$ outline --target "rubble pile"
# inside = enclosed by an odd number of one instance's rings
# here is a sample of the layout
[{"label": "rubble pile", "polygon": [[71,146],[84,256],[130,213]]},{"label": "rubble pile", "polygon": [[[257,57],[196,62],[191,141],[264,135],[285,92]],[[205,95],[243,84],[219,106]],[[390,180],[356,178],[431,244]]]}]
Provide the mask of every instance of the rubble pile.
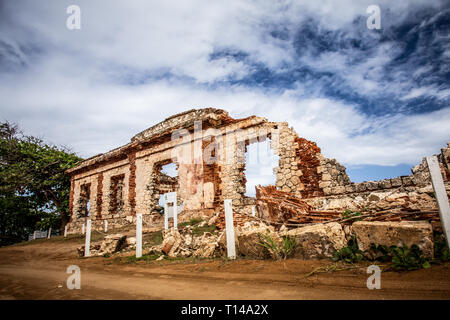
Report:
[{"label": "rubble pile", "polygon": [[308,214],[311,207],[306,203],[292,193],[279,190],[277,190],[275,186],[262,186],[258,185],[256,188],[256,205],[258,216],[262,219],[274,222],[284,222],[295,217]]},{"label": "rubble pile", "polygon": [[[277,251],[272,250],[263,244],[264,240],[268,240],[276,247],[282,248],[283,238],[287,236],[296,241],[293,258],[304,259],[321,259],[333,257],[334,252],[346,247],[349,239],[355,234],[360,250],[364,251],[369,249],[371,243],[400,246],[404,242],[409,246],[416,243],[428,258],[433,256],[433,229],[430,223],[425,221],[407,221],[397,222],[375,221],[358,221],[346,226],[337,222],[317,223],[290,229],[284,226],[277,230],[272,226],[259,221],[248,221],[235,227],[235,238],[236,252],[238,256],[256,259],[278,258]],[[161,256],[157,259],[162,260],[166,256],[172,258],[185,258],[189,257],[208,258],[225,257],[227,251],[226,235],[225,230],[218,230],[197,234],[194,228],[206,226],[216,221],[219,215],[194,226],[190,225],[179,228],[172,228],[162,231],[163,239],[161,244],[144,249],[145,254]],[[116,253],[122,250],[134,250],[137,238],[119,234],[106,236],[101,244],[92,244],[90,250],[90,256],[103,256]],[[80,257],[84,256],[84,246],[77,248]]]},{"label": "rubble pile", "polygon": [[[224,237],[223,232],[205,232],[200,236],[194,236],[193,232],[193,226],[187,226],[181,229],[173,228],[163,231],[163,243],[152,247],[147,251],[152,254],[158,254],[165,255],[172,258],[177,257],[189,257],[191,256],[205,258],[218,257],[225,247],[225,242],[221,242],[221,238]],[[204,222],[200,226],[206,225],[208,223]]]}]

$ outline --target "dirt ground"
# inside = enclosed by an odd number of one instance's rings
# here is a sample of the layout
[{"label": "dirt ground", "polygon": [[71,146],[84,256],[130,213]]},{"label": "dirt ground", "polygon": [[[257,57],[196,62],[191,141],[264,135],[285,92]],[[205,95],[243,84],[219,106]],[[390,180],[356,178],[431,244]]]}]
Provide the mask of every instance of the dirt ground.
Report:
[{"label": "dirt ground", "polygon": [[[370,275],[366,273],[366,266],[349,270],[307,275],[318,267],[330,265],[332,261],[305,261],[294,259],[282,261],[266,261],[239,259],[235,261],[218,260],[184,261],[142,261],[131,263],[125,263],[126,258],[119,258],[115,255],[108,257],[77,258],[76,248],[82,244],[82,238],[66,239],[56,236],[53,240],[41,239],[26,243],[0,248],[0,299],[203,299],[353,299],[450,299],[450,263],[433,266],[429,269],[400,273],[388,271],[381,274],[381,290],[369,290],[365,284]],[[66,283],[68,276],[66,270],[69,265],[78,265],[81,270],[81,289],[68,289]]]}]

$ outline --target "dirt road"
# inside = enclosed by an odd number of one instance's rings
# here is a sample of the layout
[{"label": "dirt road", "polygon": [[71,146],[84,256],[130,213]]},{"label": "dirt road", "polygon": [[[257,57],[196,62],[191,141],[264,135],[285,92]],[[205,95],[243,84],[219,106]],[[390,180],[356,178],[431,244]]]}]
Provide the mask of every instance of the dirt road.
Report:
[{"label": "dirt road", "polygon": [[[370,290],[365,286],[368,275],[363,268],[305,276],[313,270],[321,266],[329,265],[331,261],[303,261],[294,259],[283,261],[238,260],[233,262],[218,260],[203,260],[199,262],[174,261],[119,263],[116,257],[77,258],[76,247],[80,245],[80,241],[48,241],[42,240],[34,243],[0,248],[0,299],[243,299],[450,299],[450,263],[434,266],[430,269],[404,273],[386,272],[381,273],[381,290]],[[81,270],[81,290],[69,290],[66,285],[66,281],[69,276],[66,272],[68,265],[78,265]]]}]

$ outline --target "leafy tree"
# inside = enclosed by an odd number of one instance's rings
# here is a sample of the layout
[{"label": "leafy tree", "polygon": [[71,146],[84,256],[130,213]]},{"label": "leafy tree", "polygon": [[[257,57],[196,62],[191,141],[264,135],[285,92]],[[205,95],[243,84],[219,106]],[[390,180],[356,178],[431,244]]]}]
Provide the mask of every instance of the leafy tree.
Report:
[{"label": "leafy tree", "polygon": [[70,152],[65,148],[46,144],[40,138],[24,135],[16,125],[5,122],[0,124],[0,226],[1,238],[0,245],[18,241],[25,238],[34,228],[46,229],[50,227],[63,229],[68,220],[69,211],[70,177],[65,174],[65,170],[69,169],[82,159]]}]

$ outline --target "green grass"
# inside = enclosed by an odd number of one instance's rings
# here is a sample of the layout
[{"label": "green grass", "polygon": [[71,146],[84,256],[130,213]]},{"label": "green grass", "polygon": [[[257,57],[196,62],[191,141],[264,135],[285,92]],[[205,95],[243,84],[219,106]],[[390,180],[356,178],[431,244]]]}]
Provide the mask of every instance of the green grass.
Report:
[{"label": "green grass", "polygon": [[192,218],[188,221],[184,222],[178,224],[179,227],[183,227],[191,225],[192,226],[196,225],[203,221],[203,219],[199,218]]},{"label": "green grass", "polygon": [[144,234],[143,237],[143,241],[145,242],[149,242],[145,245],[148,246],[154,246],[162,244],[163,240],[162,230],[148,234]]},{"label": "green grass", "polygon": [[[342,217],[345,219],[352,217],[359,216],[363,215],[362,214],[362,212],[354,212],[350,210],[346,210],[342,213]],[[356,220],[360,220],[362,219],[358,219]]]},{"label": "green grass", "polygon": [[206,225],[202,227],[197,226],[193,228],[192,232],[193,236],[200,236],[204,234],[206,232],[214,233],[216,231],[216,227],[214,224],[210,226]]},{"label": "green grass", "polygon": [[143,255],[142,257],[138,258],[137,259],[135,255],[126,257],[126,262],[129,263],[134,263],[140,261],[146,261],[144,262],[154,261],[160,257],[160,255],[158,254],[151,254],[147,255]]}]

